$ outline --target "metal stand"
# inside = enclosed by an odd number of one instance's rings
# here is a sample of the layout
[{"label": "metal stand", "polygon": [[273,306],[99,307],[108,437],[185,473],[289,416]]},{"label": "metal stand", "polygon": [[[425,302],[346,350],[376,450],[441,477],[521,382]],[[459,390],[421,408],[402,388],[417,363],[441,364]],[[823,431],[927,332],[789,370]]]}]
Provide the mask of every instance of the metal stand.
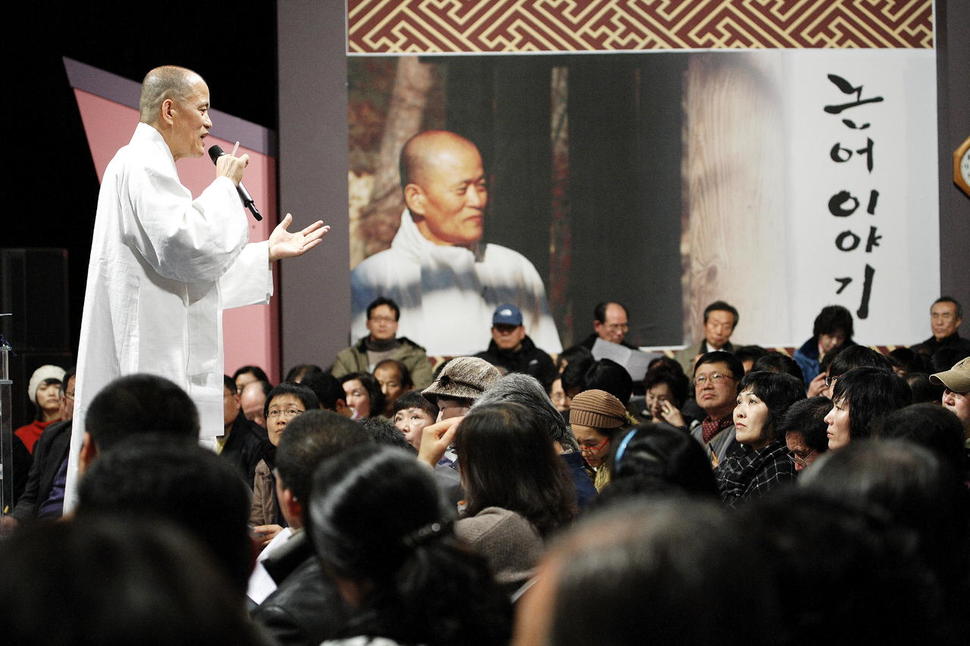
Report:
[{"label": "metal stand", "polygon": [[[0,518],[12,512],[13,500],[12,411],[12,383],[9,378],[9,355],[10,347],[0,334]],[[0,314],[0,316],[9,316],[9,314]]]}]

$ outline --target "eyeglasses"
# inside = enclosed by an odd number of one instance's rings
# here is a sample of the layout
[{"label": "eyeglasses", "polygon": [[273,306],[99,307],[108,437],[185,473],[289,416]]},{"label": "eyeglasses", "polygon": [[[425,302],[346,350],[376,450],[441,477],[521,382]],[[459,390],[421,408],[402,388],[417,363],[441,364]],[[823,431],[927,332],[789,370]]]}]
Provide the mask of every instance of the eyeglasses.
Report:
[{"label": "eyeglasses", "polygon": [[398,322],[395,318],[387,316],[372,316],[367,320],[377,323],[384,323],[388,324]]},{"label": "eyeglasses", "polygon": [[600,450],[607,444],[609,440],[608,438],[604,438],[603,440],[597,443],[587,444],[589,443],[580,443],[579,448],[582,453],[594,453]]},{"label": "eyeglasses", "polygon": [[284,410],[278,409],[270,409],[267,414],[267,418],[272,419],[272,418],[281,417],[288,419],[295,417],[305,412],[304,410],[294,409],[288,409]]},{"label": "eyeglasses", "polygon": [[702,375],[694,379],[695,386],[704,386],[709,380],[712,384],[716,385],[723,380],[734,379],[732,375],[726,375],[718,372],[714,372],[707,375]]},{"label": "eyeglasses", "polygon": [[825,387],[833,387],[835,383],[839,377],[837,376],[829,376],[827,374],[824,380]]},{"label": "eyeglasses", "polygon": [[812,449],[802,455],[798,455],[798,454],[789,450],[788,456],[791,461],[795,464],[804,468],[808,465],[807,461],[816,451]]}]

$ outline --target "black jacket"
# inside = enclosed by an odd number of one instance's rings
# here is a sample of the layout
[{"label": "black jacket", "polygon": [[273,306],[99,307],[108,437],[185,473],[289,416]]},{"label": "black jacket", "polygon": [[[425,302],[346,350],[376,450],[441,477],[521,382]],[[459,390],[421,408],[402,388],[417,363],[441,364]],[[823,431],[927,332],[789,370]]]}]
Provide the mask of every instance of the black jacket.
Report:
[{"label": "black jacket", "polygon": [[256,467],[260,460],[265,458],[272,445],[265,438],[265,432],[257,425],[249,420],[240,412],[234,421],[228,438],[220,454],[221,457],[226,459],[236,466],[240,474],[252,490]]},{"label": "black jacket", "polygon": [[51,491],[53,481],[61,465],[68,456],[71,436],[72,420],[67,420],[48,425],[34,446],[33,461],[26,479],[26,485],[11,515],[22,523],[37,519],[39,508],[47,499]]},{"label": "black jacket", "polygon": [[547,390],[557,376],[555,367],[550,356],[542,350],[537,348],[529,336],[524,336],[519,350],[503,350],[497,347],[494,341],[490,342],[488,349],[475,355],[477,357],[485,360],[497,367],[503,368],[510,373],[523,373],[535,377]]}]

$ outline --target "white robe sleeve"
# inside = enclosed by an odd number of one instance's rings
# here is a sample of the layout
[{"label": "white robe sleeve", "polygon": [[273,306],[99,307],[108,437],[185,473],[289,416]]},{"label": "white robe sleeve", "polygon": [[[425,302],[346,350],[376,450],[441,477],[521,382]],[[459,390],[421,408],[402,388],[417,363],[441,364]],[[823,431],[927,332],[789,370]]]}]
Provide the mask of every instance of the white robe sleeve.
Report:
[{"label": "white robe sleeve", "polygon": [[273,293],[273,280],[269,262],[268,241],[247,244],[219,282],[223,309],[256,304],[267,304]]}]

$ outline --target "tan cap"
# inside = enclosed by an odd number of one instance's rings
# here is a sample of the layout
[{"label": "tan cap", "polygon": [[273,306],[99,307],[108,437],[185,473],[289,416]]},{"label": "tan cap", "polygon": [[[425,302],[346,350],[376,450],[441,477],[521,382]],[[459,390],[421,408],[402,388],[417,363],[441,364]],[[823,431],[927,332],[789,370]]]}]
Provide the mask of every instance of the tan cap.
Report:
[{"label": "tan cap", "polygon": [[957,363],[949,370],[933,374],[929,377],[931,382],[941,384],[953,392],[962,394],[970,392],[970,357],[966,357]]},{"label": "tan cap", "polygon": [[594,389],[581,392],[570,401],[569,418],[570,423],[600,429],[615,429],[627,424],[626,410],[622,403],[614,396],[602,390]]},{"label": "tan cap", "polygon": [[476,399],[502,376],[499,370],[485,360],[474,357],[457,357],[448,362],[441,371],[435,381],[421,393],[426,396],[441,397],[459,399]]}]

